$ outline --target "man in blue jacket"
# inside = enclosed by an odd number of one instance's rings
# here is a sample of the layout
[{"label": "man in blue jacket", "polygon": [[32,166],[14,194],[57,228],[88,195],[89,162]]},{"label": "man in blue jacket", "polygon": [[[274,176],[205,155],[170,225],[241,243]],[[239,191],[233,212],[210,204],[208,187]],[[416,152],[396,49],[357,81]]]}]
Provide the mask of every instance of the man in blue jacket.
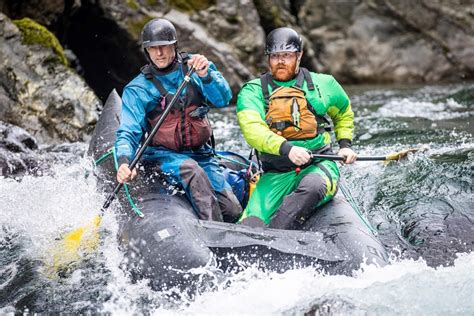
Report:
[{"label": "man in blue jacket", "polygon": [[207,220],[236,222],[242,209],[230,186],[225,180],[218,164],[212,155],[212,149],[209,143],[212,133],[211,127],[206,115],[209,109],[209,104],[219,107],[227,107],[232,95],[228,84],[214,64],[202,55],[181,53],[177,52],[177,36],[175,28],[172,23],[164,19],[153,19],[145,25],[142,31],[142,46],[150,63],[142,67],[140,74],[125,86],[122,97],[123,105],[120,124],[115,144],[119,165],[117,180],[121,183],[129,181],[136,175],[136,170],[129,170],[129,164],[135,154],[145,132],[149,132],[159,119],[185,76],[188,67],[194,66],[196,71],[191,78],[190,83],[180,96],[178,101],[166,118],[143,155],[143,161],[156,162],[161,174],[166,176],[168,181],[182,187],[200,219]]}]

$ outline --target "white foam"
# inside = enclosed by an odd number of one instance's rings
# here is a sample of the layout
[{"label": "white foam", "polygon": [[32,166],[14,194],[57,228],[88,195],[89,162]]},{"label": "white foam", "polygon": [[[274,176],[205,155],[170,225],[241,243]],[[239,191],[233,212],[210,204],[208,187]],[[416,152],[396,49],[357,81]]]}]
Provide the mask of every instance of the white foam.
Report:
[{"label": "white foam", "polygon": [[[365,266],[353,276],[330,276],[319,273],[310,268],[287,271],[281,274],[275,273],[265,273],[251,268],[235,277],[231,285],[227,288],[217,292],[211,292],[200,295],[189,306],[181,308],[178,313],[188,314],[223,315],[253,315],[302,314],[323,300],[343,301],[349,303],[353,312],[373,313],[378,311],[399,314],[427,315],[468,314],[474,312],[474,276],[471,271],[474,264],[474,254],[461,254],[452,267],[429,268],[424,261],[404,260],[382,268],[371,266]],[[158,309],[154,314],[159,315],[166,310]],[[337,310],[332,312],[338,314]]]},{"label": "white foam", "polygon": [[35,177],[27,175],[19,179],[4,178],[0,179],[0,198],[2,202],[0,206],[0,226],[4,227],[10,234],[17,232],[26,237],[31,243],[33,252],[41,253],[57,237],[73,228],[83,225],[91,221],[100,209],[103,196],[98,193],[94,177],[85,177],[86,168],[90,165],[88,160],[83,160],[81,163],[67,166],[55,166],[49,175]]},{"label": "white foam", "polygon": [[380,107],[372,116],[375,117],[401,117],[414,118],[416,117],[428,119],[433,121],[465,117],[474,115],[474,111],[469,111],[467,107],[460,104],[452,99],[448,99],[444,102],[435,103],[427,101],[414,101],[407,98],[404,98],[399,100],[392,100]]}]

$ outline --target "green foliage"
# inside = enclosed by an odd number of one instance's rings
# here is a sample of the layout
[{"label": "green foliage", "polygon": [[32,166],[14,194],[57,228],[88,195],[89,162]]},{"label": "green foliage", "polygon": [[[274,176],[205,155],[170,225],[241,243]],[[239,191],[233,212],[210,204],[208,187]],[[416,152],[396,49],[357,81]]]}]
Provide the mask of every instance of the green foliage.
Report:
[{"label": "green foliage", "polygon": [[47,28],[39,24],[33,20],[29,18],[25,18],[18,20],[13,20],[13,23],[18,27],[22,34],[22,43],[26,45],[40,45],[46,48],[51,48],[57,57],[57,61],[67,66],[68,62],[64,52],[63,48],[54,34],[50,32]]},{"label": "green foliage", "polygon": [[168,3],[170,6],[182,11],[189,12],[203,10],[208,8],[216,3],[216,0],[193,0],[189,1],[185,0],[168,0]]}]

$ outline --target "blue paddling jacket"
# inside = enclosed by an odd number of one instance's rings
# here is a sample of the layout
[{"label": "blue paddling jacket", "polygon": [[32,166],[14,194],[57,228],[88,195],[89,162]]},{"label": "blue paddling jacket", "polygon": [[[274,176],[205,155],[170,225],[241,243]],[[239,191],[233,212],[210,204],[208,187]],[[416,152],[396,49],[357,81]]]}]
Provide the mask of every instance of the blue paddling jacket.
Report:
[{"label": "blue paddling jacket", "polygon": [[[129,163],[134,157],[144,133],[152,128],[147,118],[152,111],[159,107],[163,96],[152,80],[147,79],[144,73],[142,72],[130,82],[126,86],[123,92],[122,99],[122,108],[120,125],[116,133],[115,149],[120,164],[125,163]],[[211,61],[209,65],[208,75],[203,78],[199,77],[195,72],[192,76],[190,83],[181,95],[181,98],[186,95],[188,89],[193,89],[199,93],[203,99],[205,103],[209,103],[219,108],[227,106],[232,96],[232,93],[228,83]],[[185,70],[182,66],[181,58],[177,58],[169,68],[165,72],[154,67],[153,75],[168,93],[174,94],[179,86],[183,81],[185,74]],[[145,155],[152,156],[157,147],[150,146],[145,150]],[[165,148],[160,146],[160,151]],[[159,134],[154,137],[160,137]]]}]

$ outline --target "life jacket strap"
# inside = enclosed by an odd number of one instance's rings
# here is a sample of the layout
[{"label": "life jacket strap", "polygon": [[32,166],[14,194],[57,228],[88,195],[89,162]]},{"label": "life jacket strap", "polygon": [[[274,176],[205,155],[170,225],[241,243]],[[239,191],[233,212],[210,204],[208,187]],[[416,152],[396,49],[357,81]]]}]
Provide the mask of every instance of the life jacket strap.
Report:
[{"label": "life jacket strap", "polygon": [[[270,94],[268,88],[269,84],[274,92],[279,86],[273,81],[273,78],[270,72],[265,72],[260,77],[262,90],[266,104],[269,105]],[[310,74],[306,68],[301,67],[296,77],[296,82],[295,86],[300,89],[301,89],[305,80],[307,83],[308,89],[311,91],[315,89],[315,87]]]},{"label": "life jacket strap", "polygon": [[294,127],[299,130],[301,130],[301,128],[293,123],[292,121],[287,120],[274,122],[270,120],[265,121],[270,128],[274,128],[279,131],[283,131],[285,129],[289,127]]},{"label": "life jacket strap", "polygon": [[305,68],[300,68],[300,69],[303,74],[304,78],[306,81],[308,88],[308,90],[312,91],[315,90],[315,86],[313,82],[312,78],[309,71]]},{"label": "life jacket strap", "polygon": [[[160,81],[156,77],[156,73],[154,73],[154,66],[150,63],[141,67],[140,72],[144,75],[146,79],[151,81],[158,90],[162,97],[168,98],[168,96],[171,96],[170,100],[166,100],[167,102],[171,100],[172,96],[164,87]],[[184,75],[187,71],[187,61],[191,58],[187,52],[179,52],[177,55],[178,62]]]},{"label": "life jacket strap", "polygon": [[317,133],[320,134],[326,132],[332,132],[331,123],[327,117],[328,116],[324,116],[316,115],[317,125]]},{"label": "life jacket strap", "polygon": [[144,74],[145,78],[153,83],[160,93],[162,97],[166,97],[168,94],[168,92],[161,83],[155,76],[153,72],[153,67],[150,63],[140,68],[141,73]]}]

